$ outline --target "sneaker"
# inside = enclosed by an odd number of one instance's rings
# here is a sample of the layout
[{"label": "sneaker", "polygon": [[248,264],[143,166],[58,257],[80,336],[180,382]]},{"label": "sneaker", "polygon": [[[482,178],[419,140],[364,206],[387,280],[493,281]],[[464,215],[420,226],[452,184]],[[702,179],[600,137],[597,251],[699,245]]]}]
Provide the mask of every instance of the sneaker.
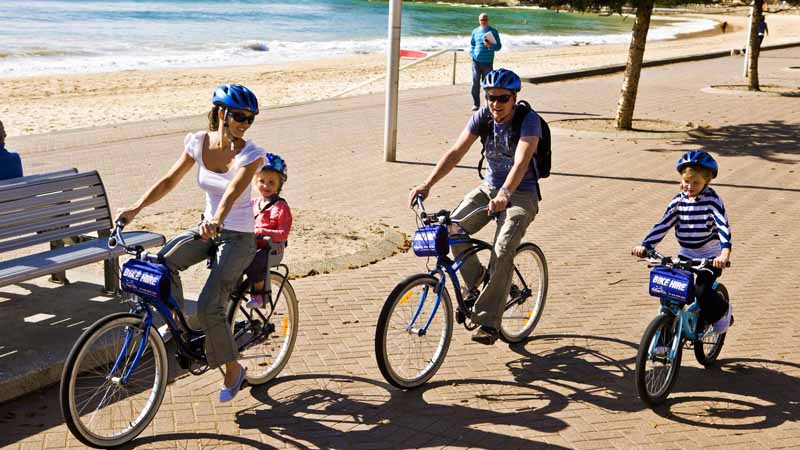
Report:
[{"label": "sneaker", "polygon": [[486,345],[493,345],[498,338],[499,334],[497,330],[493,328],[485,326],[481,326],[478,331],[471,337],[472,341]]},{"label": "sneaker", "polygon": [[473,113],[475,111],[477,111],[479,110],[479,106],[473,106],[472,109]]},{"label": "sneaker", "polygon": [[725,315],[719,320],[713,324],[713,329],[715,333],[721,334],[726,332],[732,323],[732,305],[729,305],[728,309]]},{"label": "sneaker", "polygon": [[662,358],[666,357],[667,356],[670,349],[668,346],[658,346],[654,348],[653,353],[653,357]]},{"label": "sneaker", "polygon": [[240,374],[238,378],[235,383],[230,387],[226,387],[223,383],[219,396],[219,403],[226,403],[232,401],[238,393],[244,383],[246,376],[246,372],[247,368],[241,366]]},{"label": "sneaker", "polygon": [[264,296],[261,294],[254,294],[246,304],[245,306],[248,308],[263,308],[264,306]]}]

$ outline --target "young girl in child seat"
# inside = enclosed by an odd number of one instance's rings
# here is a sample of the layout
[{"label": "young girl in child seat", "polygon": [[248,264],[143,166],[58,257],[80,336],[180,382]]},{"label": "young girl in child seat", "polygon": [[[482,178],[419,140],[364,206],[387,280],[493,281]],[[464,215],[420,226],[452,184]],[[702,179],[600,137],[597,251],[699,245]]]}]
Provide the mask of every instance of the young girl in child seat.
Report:
[{"label": "young girl in child seat", "polygon": [[651,230],[640,246],[635,246],[632,250],[633,255],[642,257],[662,240],[671,227],[675,227],[675,234],[680,246],[679,256],[687,258],[713,258],[713,272],[701,271],[696,274],[695,292],[700,308],[700,316],[706,324],[712,324],[715,332],[723,334],[732,323],[732,308],[712,287],[714,282],[729,261],[731,250],[731,234],[726,212],[721,197],[708,185],[718,172],[718,165],[712,156],[702,150],[694,150],[686,153],[679,159],[676,168],[681,177],[681,192],[672,198],[662,218]]},{"label": "young girl in child seat", "polygon": [[287,166],[285,162],[278,154],[266,153],[266,164],[261,169],[254,177],[254,184],[260,194],[259,198],[253,199],[252,204],[255,217],[255,228],[258,250],[254,259],[246,271],[247,276],[253,287],[251,298],[245,305],[250,308],[260,308],[264,306],[265,296],[271,298],[271,288],[269,282],[265,285],[269,268],[276,266],[282,261],[285,247],[292,224],[292,214],[286,200],[279,196],[282,188],[287,179]]}]

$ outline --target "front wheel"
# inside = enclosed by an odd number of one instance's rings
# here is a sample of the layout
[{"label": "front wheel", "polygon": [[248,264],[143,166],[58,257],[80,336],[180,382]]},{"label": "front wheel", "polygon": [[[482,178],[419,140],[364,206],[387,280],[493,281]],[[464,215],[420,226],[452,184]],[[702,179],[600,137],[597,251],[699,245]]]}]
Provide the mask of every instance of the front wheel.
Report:
[{"label": "front wheel", "polygon": [[[703,324],[703,329],[698,331],[699,339],[695,340],[693,344],[696,360],[702,365],[706,367],[712,366],[716,361],[721,351],[725,341],[726,336],[726,332],[720,334],[714,333],[712,324]],[[716,291],[729,305],[729,295],[726,287],[721,283],[717,285]]]},{"label": "front wheel", "polygon": [[144,328],[142,317],[129,313],[118,313],[100,319],[81,335],[66,360],[60,383],[60,399],[62,415],[70,431],[83,444],[98,448],[107,448],[121,445],[133,439],[145,429],[156,414],[164,396],[167,384],[168,368],[167,352],[162,339],[154,327]]},{"label": "front wheel", "polygon": [[240,353],[238,360],[241,365],[247,368],[246,378],[249,384],[256,385],[266,383],[278,375],[287,364],[291,355],[297,338],[299,323],[299,310],[297,297],[290,283],[282,274],[271,272],[270,278],[272,297],[271,303],[266,301],[264,307],[251,309],[245,306],[249,293],[245,292],[232,300],[228,316],[235,341]]},{"label": "front wheel", "polygon": [[445,359],[452,335],[453,319],[452,303],[446,288],[442,286],[441,296],[438,296],[439,281],[431,275],[419,274],[408,278],[396,286],[388,297],[381,311],[376,329],[375,348],[377,363],[384,378],[394,386],[403,389],[410,389],[422,385],[434,375]]},{"label": "front wheel", "polygon": [[675,316],[668,314],[660,314],[647,327],[640,343],[636,359],[636,368],[635,375],[637,391],[642,401],[651,406],[661,403],[666,399],[675,384],[680,367],[682,352],[682,342],[678,343],[676,356],[672,360],[669,356],[676,332],[681,332],[675,329],[678,322]]},{"label": "front wheel", "polygon": [[514,265],[510,289],[501,323],[500,332],[501,339],[508,343],[516,343],[525,340],[533,331],[541,318],[545,305],[548,287],[548,268],[544,254],[539,247],[531,243],[524,243],[517,248],[514,260]]}]

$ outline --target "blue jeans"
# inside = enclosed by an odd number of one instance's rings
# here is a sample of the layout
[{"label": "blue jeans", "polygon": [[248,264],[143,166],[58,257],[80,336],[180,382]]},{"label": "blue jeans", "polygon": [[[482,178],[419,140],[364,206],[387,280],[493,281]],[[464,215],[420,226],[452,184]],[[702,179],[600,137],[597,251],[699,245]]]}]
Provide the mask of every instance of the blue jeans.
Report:
[{"label": "blue jeans", "polygon": [[481,82],[484,76],[489,72],[493,70],[493,62],[480,62],[473,60],[472,63],[472,88],[473,106],[480,108],[480,98]]}]

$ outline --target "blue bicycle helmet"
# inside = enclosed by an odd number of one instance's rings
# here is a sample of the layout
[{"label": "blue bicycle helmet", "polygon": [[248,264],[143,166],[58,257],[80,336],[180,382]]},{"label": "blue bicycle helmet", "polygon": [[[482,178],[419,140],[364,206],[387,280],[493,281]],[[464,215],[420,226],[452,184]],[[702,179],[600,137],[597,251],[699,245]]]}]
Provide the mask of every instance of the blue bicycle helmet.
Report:
[{"label": "blue bicycle helmet", "polygon": [[487,90],[491,88],[499,88],[506,89],[513,92],[517,92],[521,90],[521,80],[518,75],[512,71],[502,68],[488,72],[483,79],[481,85],[484,90]]},{"label": "blue bicycle helmet", "polygon": [[677,162],[676,168],[679,173],[688,166],[698,166],[706,168],[710,170],[712,174],[712,178],[716,177],[718,173],[718,164],[712,156],[706,152],[701,150],[693,150],[685,153]]},{"label": "blue bicycle helmet", "polygon": [[212,98],[212,104],[216,106],[223,106],[230,109],[245,110],[257,115],[259,112],[258,102],[254,93],[244,86],[236,84],[228,84],[217,87],[214,92]]},{"label": "blue bicycle helmet", "polygon": [[276,154],[270,153],[266,153],[266,162],[262,168],[262,170],[271,170],[279,173],[283,182],[285,182],[288,178],[287,169],[287,165],[284,159],[280,156]]}]

